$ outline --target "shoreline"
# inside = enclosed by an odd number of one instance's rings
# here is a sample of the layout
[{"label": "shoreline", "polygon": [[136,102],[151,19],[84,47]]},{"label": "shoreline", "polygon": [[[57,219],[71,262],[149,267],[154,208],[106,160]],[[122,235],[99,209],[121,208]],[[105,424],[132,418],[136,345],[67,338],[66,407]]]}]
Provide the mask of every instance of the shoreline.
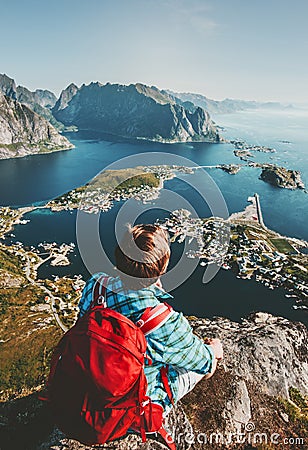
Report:
[{"label": "shoreline", "polygon": [[[219,164],[213,166],[195,166],[191,167],[162,165],[145,167],[140,166],[132,168],[105,171],[96,176],[88,183],[70,191],[43,204],[23,207],[13,210],[6,206],[1,209],[14,212],[7,227],[0,229],[0,237],[2,238],[14,229],[15,225],[19,223],[25,214],[41,209],[48,209],[52,212],[71,211],[75,209],[82,210],[90,214],[97,214],[101,212],[106,212],[113,208],[114,202],[126,200],[132,198],[145,204],[158,198],[160,191],[164,186],[164,181],[177,177],[177,173],[192,174],[198,168],[219,168],[224,170],[228,168],[233,170],[233,165]],[[250,239],[258,249],[262,234],[267,236],[263,239],[268,240],[268,245],[264,247],[265,257],[271,260],[283,260],[279,248],[286,249],[281,252],[288,254],[290,270],[297,274],[299,268],[306,264],[292,260],[292,248],[299,258],[305,259],[305,254],[303,250],[308,248],[308,242],[303,239],[283,235],[269,228],[264,224],[258,194],[247,198],[251,203],[244,210],[233,213],[225,222],[228,226],[235,227],[243,226],[253,230]],[[248,263],[248,275],[245,274],[246,262],[245,256],[238,265],[241,272],[240,278],[251,278],[254,272],[255,260]],[[218,228],[222,226],[223,220],[215,217],[200,219],[204,222],[217,224]],[[188,256],[209,259],[210,264],[212,257],[208,258],[208,254],[212,253],[204,246],[205,252]],[[69,264],[69,261],[62,256],[52,255],[56,263]],[[229,255],[229,260],[237,260],[234,253]],[[229,268],[230,262],[224,267],[223,257],[220,266],[224,268]],[[220,254],[215,247],[212,254]],[[223,250],[224,255],[228,253],[228,247]],[[199,235],[199,244],[204,237]],[[144,184],[148,179],[152,184]],[[275,240],[276,245],[270,240]],[[146,174],[149,178],[143,178]],[[215,236],[216,230],[212,230]],[[244,240],[248,238],[244,235]],[[300,269],[300,273],[305,273]],[[178,237],[178,233],[174,238]]]},{"label": "shoreline", "polygon": [[196,239],[198,249],[186,251],[186,257],[199,259],[201,267],[210,264],[215,264],[224,269],[232,269],[239,279],[250,279],[254,278],[256,282],[260,282],[270,289],[282,287],[287,291],[286,297],[294,297],[299,305],[293,305],[293,309],[308,309],[308,283],[307,255],[303,250],[308,248],[308,241],[287,237],[266,227],[263,222],[262,216],[258,216],[261,222],[257,222],[258,199],[257,194],[247,199],[253,203],[247,206],[243,211],[233,214],[226,220],[216,217],[197,219],[190,220],[190,212],[184,209],[173,211],[170,217],[160,224],[173,234],[171,241],[181,243],[188,239],[189,243]]},{"label": "shoreline", "polygon": [[27,157],[28,156],[32,156],[49,154],[64,151],[72,150],[76,147],[75,146],[74,144],[71,144],[71,146],[63,148],[60,148],[52,150],[36,152],[32,153],[28,153],[23,155],[19,155],[4,157],[1,154],[1,149],[4,149],[2,148],[0,143],[0,161]]},{"label": "shoreline", "polygon": [[[18,214],[4,233],[0,228],[0,239],[6,234],[12,231],[19,220],[26,214],[38,209],[50,209],[51,212],[56,212],[80,209],[80,205],[84,200],[80,197],[80,201],[74,202],[64,199],[65,203],[55,204],[55,201],[70,195],[74,192],[79,192],[82,194],[83,190],[88,187],[90,191],[91,182],[104,172],[101,173],[92,178],[85,184],[66,192],[55,198],[48,200],[46,203],[37,205],[34,204],[20,207],[13,207],[9,206],[5,207],[0,207],[0,209],[8,208],[9,210],[18,211]],[[140,172],[144,169],[144,173],[153,173],[158,175],[158,186],[150,188],[154,191],[154,193],[159,195],[159,191],[164,188],[164,182],[176,177],[178,172],[186,174],[193,174],[196,169],[205,168],[213,168],[225,170],[226,166],[232,168],[233,164],[216,164],[218,165],[198,166],[187,167],[185,166],[169,166],[161,165],[159,166],[137,167]],[[269,228],[268,229],[264,223],[261,225],[267,230],[280,236],[281,238],[293,240],[297,243],[301,242],[303,247],[308,246],[308,242],[304,239],[292,236],[282,235],[278,232]],[[238,215],[241,215],[253,205],[248,205],[244,210],[235,212],[230,215],[229,220],[236,219]],[[109,201],[119,201],[123,200],[121,193],[116,192]],[[128,170],[135,169],[137,168],[129,168],[125,169],[120,169],[121,172]],[[246,164],[239,164],[240,167],[246,167]],[[116,174],[117,169],[113,170]],[[148,193],[151,197],[151,192]],[[134,195],[131,196],[135,199]]]},{"label": "shoreline", "polygon": [[[212,217],[200,219],[200,229],[206,224],[213,224],[211,233],[215,235],[217,228],[221,228],[223,234],[223,227],[228,226],[236,229],[240,226],[247,227],[250,238],[248,239],[244,232],[244,241],[253,242],[257,249],[260,244],[263,249],[261,254],[270,260],[282,261],[289,260],[290,269],[298,268],[304,273],[301,268],[305,263],[306,255],[302,250],[308,248],[308,242],[303,239],[299,239],[295,237],[285,236],[267,227],[263,221],[261,212],[261,222],[257,204],[257,193],[255,196],[247,198],[251,203],[244,210],[231,214],[228,219],[224,220],[220,218]],[[204,247],[205,251],[200,251],[187,256],[193,258],[198,257],[200,261],[206,259],[208,263],[217,262],[223,269],[228,269],[239,264],[240,273],[237,277],[244,278],[251,278],[256,270],[253,266],[246,271],[246,257],[238,259],[241,262],[236,262],[236,248],[230,254],[229,247],[230,244],[222,249],[218,248],[211,248],[211,240]],[[80,203],[71,204],[67,203],[55,207],[49,202],[44,205],[20,208],[11,220],[9,226],[4,231],[0,232],[0,237],[3,238],[14,229],[15,225],[19,223],[24,214],[40,209],[49,209],[54,213],[66,210],[80,209]],[[48,259],[55,261],[54,266],[58,263],[65,264],[70,264],[66,256],[67,251],[63,256],[60,252],[53,252],[52,245],[46,244],[46,249],[50,251]],[[159,195],[160,189],[163,188],[164,179],[169,179],[176,176],[175,168],[172,173],[159,178],[159,184],[157,188],[152,188],[147,193],[153,200],[153,189],[155,196]],[[112,208],[114,203],[110,203],[107,209],[90,207],[86,212],[90,213],[96,213],[103,212]],[[171,239],[174,241],[179,238],[182,243],[187,235],[178,230]],[[283,256],[284,251],[278,251],[274,244],[281,240],[281,246],[287,248],[286,253],[287,256]],[[203,238],[203,233],[198,237],[193,232],[190,236],[199,240],[199,245]],[[180,220],[188,221],[189,212],[186,212],[183,217],[180,214]],[[117,194],[112,198],[112,202],[122,200],[122,197]],[[216,260],[212,260],[212,255],[220,255],[222,250],[222,256]],[[223,263],[227,253],[229,258],[228,263]],[[288,292],[292,292],[292,288],[288,288],[282,284]],[[39,260],[39,265],[43,265],[46,260]],[[268,242],[263,245],[261,242],[264,238]],[[295,258],[303,259],[303,262],[299,261],[292,260]],[[38,264],[31,268],[36,271]],[[270,271],[268,270],[263,270],[262,274]],[[174,232],[172,228],[168,231]],[[295,251],[290,253],[290,249]],[[28,253],[23,247],[24,252]],[[263,267],[262,263],[259,267]],[[247,265],[250,267],[251,263]]]}]

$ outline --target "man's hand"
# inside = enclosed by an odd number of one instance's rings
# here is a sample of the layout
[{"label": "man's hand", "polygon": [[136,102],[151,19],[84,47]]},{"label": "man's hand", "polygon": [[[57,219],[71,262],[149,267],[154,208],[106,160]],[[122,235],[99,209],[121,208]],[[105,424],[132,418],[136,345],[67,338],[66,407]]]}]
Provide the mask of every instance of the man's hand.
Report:
[{"label": "man's hand", "polygon": [[218,361],[223,359],[223,348],[220,339],[215,338],[211,339],[209,338],[205,338],[204,340],[205,344],[209,345],[211,348],[213,352],[214,356],[214,360],[212,366],[211,372],[205,375],[204,379],[209,379],[214,373],[217,367],[217,363]]},{"label": "man's hand", "polygon": [[217,360],[219,360],[223,359],[223,348],[220,339],[216,338],[212,339],[208,339],[206,340],[206,344],[210,345],[213,351],[214,355]]}]

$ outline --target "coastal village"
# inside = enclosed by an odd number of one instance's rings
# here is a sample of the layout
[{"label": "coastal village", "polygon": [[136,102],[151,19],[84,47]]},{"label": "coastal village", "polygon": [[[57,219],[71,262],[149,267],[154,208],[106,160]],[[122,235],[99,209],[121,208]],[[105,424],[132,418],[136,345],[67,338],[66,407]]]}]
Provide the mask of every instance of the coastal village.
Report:
[{"label": "coastal village", "polygon": [[[198,166],[191,167],[174,165],[161,165],[115,170],[104,171],[94,178],[91,182],[84,186],[75,189],[59,197],[48,202],[45,206],[53,211],[72,210],[77,208],[83,212],[97,214],[100,212],[106,212],[112,208],[115,201],[124,201],[132,198],[145,204],[158,198],[160,190],[164,185],[164,181],[174,178],[178,173],[189,174],[193,174],[195,170],[202,168],[205,169],[220,169],[232,175],[236,174],[244,165],[242,164],[216,164],[218,165]],[[298,172],[289,170],[269,164],[262,164],[250,161],[246,165],[250,167],[262,168],[262,172],[260,178],[278,187],[284,187],[290,189],[305,188]],[[246,151],[246,147],[255,151],[271,152],[275,150],[265,147],[255,146],[251,146],[241,141],[232,141],[234,145],[239,146]]]},{"label": "coastal village", "polygon": [[[73,278],[65,277],[53,276],[51,280],[38,278],[38,270],[40,266],[49,262],[51,266],[63,266],[70,265],[69,254],[73,252],[75,248],[75,243],[67,243],[58,244],[55,242],[45,242],[39,243],[37,247],[26,248],[21,242],[18,241],[8,246],[0,242],[0,250],[1,250],[16,257],[21,271],[20,275],[24,276],[28,283],[38,288],[42,293],[41,298],[45,300],[31,306],[31,311],[36,312],[47,312],[51,313],[39,322],[39,329],[49,325],[51,319],[54,319],[60,328],[65,332],[74,323],[77,318],[78,309],[77,306],[83,288],[85,283],[80,275],[74,275]],[[11,231],[15,225],[20,224],[24,225],[30,221],[20,218],[20,210],[15,210],[8,207],[0,207],[0,238],[3,239],[7,236],[15,237]],[[5,286],[9,288],[14,286],[14,282],[9,279],[6,272],[1,274],[6,281]]]},{"label": "coastal village", "polygon": [[[50,201],[47,205],[53,211],[70,210],[77,208],[85,212],[95,214],[108,211],[113,207],[115,201],[124,201],[132,198],[145,204],[157,199],[165,181],[173,178],[176,172],[193,174],[193,169],[183,166],[177,166],[153,166],[137,168],[139,170],[127,169],[123,169],[103,172],[96,177],[91,183],[84,187],[75,189],[54,200]],[[110,172],[113,172],[111,181],[110,179]],[[116,185],[112,180],[116,179]],[[108,180],[106,183],[105,178]]]},{"label": "coastal village", "polygon": [[294,238],[286,238],[266,228],[263,221],[260,205],[259,195],[256,194],[248,199],[251,203],[243,212],[232,214],[228,220],[213,217],[204,219],[192,218],[190,212],[184,209],[174,211],[161,225],[168,230],[172,236],[171,240],[180,243],[187,239],[190,244],[194,239],[197,244],[197,249],[187,250],[186,256],[190,258],[200,258],[200,265],[215,264],[226,270],[231,269],[236,273],[238,278],[245,279],[254,279],[270,289],[281,287],[286,289],[286,297],[291,297],[295,299],[294,309],[308,309],[308,289],[307,248],[307,243]]},{"label": "coastal village", "polygon": [[[159,224],[170,232],[172,242],[194,244],[186,253],[187,258],[199,258],[201,266],[216,264],[224,270],[233,270],[239,279],[254,279],[270,289],[281,287],[286,289],[286,296],[294,299],[293,309],[308,309],[308,296],[307,243],[293,238],[286,238],[266,228],[263,221],[259,196],[256,194],[248,199],[251,203],[244,211],[232,214],[227,221],[217,217],[203,218],[193,218],[188,211],[184,209],[173,211],[169,218]],[[28,220],[23,218],[24,214],[38,208],[49,208],[53,211],[70,210],[77,208],[91,214],[109,211],[115,202],[132,198],[143,203],[151,202],[157,198],[165,180],[175,177],[177,173],[192,174],[196,168],[192,167],[163,165],[138,168],[137,172],[126,169],[107,174],[101,173],[91,184],[74,190],[50,202],[46,205],[15,209],[0,206],[0,238],[12,235],[16,224],[27,224]],[[49,308],[59,326],[65,331],[76,321],[78,310],[77,305],[85,282],[79,274],[72,278],[55,276],[50,280],[38,280],[37,271],[40,266],[48,262],[53,266],[70,265],[69,255],[75,251],[75,243],[63,244],[42,242],[35,248],[25,249],[21,242],[15,242],[7,250],[20,258],[23,272],[29,282],[40,287],[44,293],[45,307]],[[233,171],[231,166],[224,169]],[[3,243],[2,248],[8,248]]]}]

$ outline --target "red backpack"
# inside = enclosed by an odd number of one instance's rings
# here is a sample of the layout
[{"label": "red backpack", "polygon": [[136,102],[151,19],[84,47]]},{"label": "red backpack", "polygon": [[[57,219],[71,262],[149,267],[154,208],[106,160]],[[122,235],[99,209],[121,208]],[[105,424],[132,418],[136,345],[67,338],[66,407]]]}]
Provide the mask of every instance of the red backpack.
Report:
[{"label": "red backpack", "polygon": [[[146,394],[147,382],[144,371],[145,358],[151,363],[146,353],[147,344],[145,336],[163,324],[172,315],[172,309],[169,305],[162,303],[155,307],[146,309],[139,321],[135,325],[130,319],[104,305],[107,277],[102,277],[96,281],[92,303],[89,311],[64,335],[55,349],[52,358],[46,393],[40,400],[49,401],[57,426],[70,437],[88,445],[105,443],[124,436],[129,429],[140,432],[144,443],[146,439],[146,432],[159,432],[169,447],[175,449],[173,439],[163,427],[163,409],[161,405],[153,403]],[[172,401],[172,394],[168,384],[167,371],[164,367],[161,373],[166,392]]]}]

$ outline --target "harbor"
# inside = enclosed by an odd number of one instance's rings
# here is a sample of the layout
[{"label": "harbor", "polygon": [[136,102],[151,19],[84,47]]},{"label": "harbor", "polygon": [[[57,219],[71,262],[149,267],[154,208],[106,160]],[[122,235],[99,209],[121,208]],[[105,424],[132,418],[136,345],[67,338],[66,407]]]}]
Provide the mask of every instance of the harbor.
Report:
[{"label": "harbor", "polygon": [[201,219],[191,217],[190,212],[184,209],[173,211],[170,217],[165,220],[159,222],[171,235],[171,241],[181,243],[187,242],[188,246],[194,242],[196,248],[186,250],[186,258],[198,258],[202,267],[211,264],[216,264],[225,270],[232,269],[239,279],[253,279],[271,290],[283,287],[286,291],[287,298],[291,298],[295,300],[294,309],[308,309],[308,281],[307,256],[302,250],[308,247],[308,243],[295,239],[284,237],[267,228],[264,224],[261,208],[259,194],[248,198],[251,204],[242,212],[232,214],[228,220],[215,217]]}]

